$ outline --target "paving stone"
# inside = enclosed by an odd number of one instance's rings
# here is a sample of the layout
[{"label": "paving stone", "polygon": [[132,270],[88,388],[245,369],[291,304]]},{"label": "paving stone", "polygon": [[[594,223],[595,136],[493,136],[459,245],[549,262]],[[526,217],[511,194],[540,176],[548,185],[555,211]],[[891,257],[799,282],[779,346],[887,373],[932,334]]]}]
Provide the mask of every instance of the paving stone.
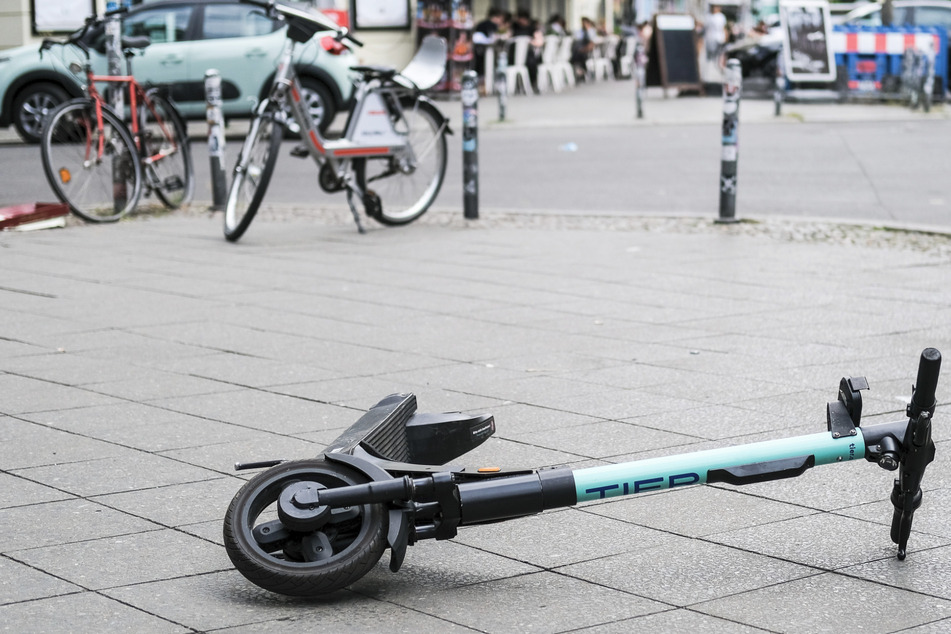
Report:
[{"label": "paving stone", "polygon": [[237,478],[216,478],[205,481],[177,484],[138,491],[99,496],[92,499],[96,502],[134,516],[144,518],[166,527],[178,527],[211,520],[222,521],[231,499],[243,482]]},{"label": "paving stone", "polygon": [[159,456],[137,451],[124,449],[112,457],[51,466],[43,466],[17,470],[15,474],[67,492],[82,496],[90,496],[156,487],[172,484],[207,480],[221,474]]},{"label": "paving stone", "polygon": [[886,585],[899,587],[926,595],[936,596],[951,601],[951,547],[946,546],[925,550],[915,548],[915,543],[911,540],[905,561],[900,561],[895,557],[870,562],[845,569],[843,573],[853,575]]},{"label": "paving stone", "polygon": [[[896,547],[891,541],[887,527],[829,513],[822,513],[709,536],[706,538],[712,541],[806,565],[826,569],[835,569],[876,560],[895,557]],[[947,544],[949,540],[926,535],[915,535],[917,548],[928,548]]]},{"label": "paving stone", "polygon": [[701,537],[774,522],[813,513],[808,508],[785,504],[757,496],[746,495],[740,491],[729,491],[710,486],[701,486],[669,490],[654,494],[630,496],[626,498],[609,500],[592,507],[584,506],[585,510],[592,513],[688,537]]},{"label": "paving stone", "polygon": [[484,632],[561,632],[618,621],[623,619],[664,610],[665,605],[620,592],[609,588],[596,587],[581,581],[549,572],[541,572],[456,588],[442,589],[401,599],[398,604]]},{"label": "paving stone", "polygon": [[152,401],[153,405],[188,414],[236,425],[286,434],[346,428],[355,419],[352,411],[332,405],[252,389],[244,390],[239,389],[232,392]]},{"label": "paving stone", "polygon": [[519,437],[519,442],[580,455],[590,458],[600,458],[605,459],[614,456],[627,454],[641,450],[681,445],[684,439],[683,435],[642,427],[637,425],[611,421],[599,421],[581,425],[528,434]]},{"label": "paving stone", "polygon": [[632,632],[696,632],[706,634],[754,634],[768,631],[733,622],[728,620],[702,614],[684,609],[676,609],[583,629],[576,631],[582,634],[590,632],[604,634],[626,634]]},{"label": "paving stone", "polygon": [[672,538],[661,532],[582,512],[576,509],[567,509],[530,516],[506,523],[467,527],[460,531],[457,541],[533,565],[546,568],[602,558],[608,556],[667,543]]},{"label": "paving stone", "polygon": [[3,413],[10,414],[66,409],[115,402],[113,398],[84,389],[71,387],[47,381],[7,374],[0,374],[0,393],[4,394],[4,405]]},{"label": "paving stone", "polygon": [[0,472],[0,509],[17,506],[21,506],[68,499],[72,497],[68,494],[49,487],[44,486],[26,479],[6,473]]},{"label": "paving stone", "polygon": [[[681,607],[760,588],[815,574],[811,568],[701,541],[671,536],[661,543],[647,544],[635,542],[638,548],[633,551],[561,567],[556,571],[591,582]],[[631,571],[644,571],[632,576]]]},{"label": "paving stone", "polygon": [[[147,612],[161,615],[200,631],[245,626],[248,631],[277,631],[276,624],[283,624],[282,632],[295,625],[314,626],[334,631],[362,631],[347,628],[359,623],[363,631],[377,629],[383,622],[389,630],[391,621],[399,632],[416,627],[415,631],[426,631],[428,626],[440,630],[456,625],[455,619],[440,620],[416,611],[371,599],[345,590],[323,599],[299,600],[267,592],[249,583],[236,570],[111,589],[104,593]],[[193,609],[196,604],[203,606],[200,610]],[[183,603],[182,596],[191,598]]]},{"label": "paving stone", "polygon": [[[894,632],[947,617],[951,611],[951,603],[938,599],[831,573],[826,573],[716,600],[693,607],[695,610],[772,631],[787,633],[826,632],[830,633],[841,632],[845,621],[852,630],[873,633]],[[861,597],[861,610],[853,610],[855,597]]]},{"label": "paving stone", "polygon": [[229,569],[231,565],[224,550],[199,538],[173,530],[156,530],[151,531],[17,551],[15,557],[24,563],[86,588],[97,590]]},{"label": "paving stone", "polygon": [[118,446],[72,433],[64,432],[17,418],[7,417],[0,417],[0,462],[5,470],[11,471],[23,468],[50,465],[65,465],[76,462],[106,458],[121,455],[125,450]]},{"label": "paving stone", "polygon": [[0,510],[0,528],[6,537],[0,546],[5,554],[24,549],[70,543],[103,537],[128,534],[159,529],[156,524],[109,508],[88,500],[73,499],[63,501],[25,505]]},{"label": "paving stone", "polygon": [[79,592],[82,588],[5,557],[0,557],[0,606],[8,604]]},{"label": "paving stone", "polygon": [[95,593],[86,592],[75,594],[0,606],[0,627],[7,631],[42,634],[61,632],[98,634],[104,631],[131,631],[144,634],[165,634],[191,631],[182,626]]}]

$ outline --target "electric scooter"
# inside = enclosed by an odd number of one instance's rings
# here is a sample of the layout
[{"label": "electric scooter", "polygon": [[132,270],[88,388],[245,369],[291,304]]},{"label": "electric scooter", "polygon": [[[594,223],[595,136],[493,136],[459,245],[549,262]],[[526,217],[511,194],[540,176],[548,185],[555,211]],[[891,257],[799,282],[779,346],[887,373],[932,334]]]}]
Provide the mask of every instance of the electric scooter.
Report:
[{"label": "electric scooter", "polygon": [[890,497],[894,510],[890,533],[900,561],[905,559],[914,514],[922,502],[921,481],[936,452],[931,432],[941,355],[934,347],[922,351],[906,420],[861,427],[862,391],[869,388],[865,377],[841,379],[836,400],[827,404],[827,431],[819,433],[697,452],[573,470],[567,467],[526,470],[458,467],[447,464],[486,441],[496,430],[492,415],[417,413],[414,394],[393,394],[379,401],[315,459],[236,464],[236,470],[267,468],[244,484],[231,502],[224,521],[224,542],[231,561],[248,580],[267,590],[292,596],[318,596],[352,585],[377,564],[386,549],[390,548],[389,569],[398,572],[409,546],[426,539],[453,539],[459,527],[504,521],[589,501],[705,483],[749,484],[796,477],[817,466],[865,460],[897,474]]}]

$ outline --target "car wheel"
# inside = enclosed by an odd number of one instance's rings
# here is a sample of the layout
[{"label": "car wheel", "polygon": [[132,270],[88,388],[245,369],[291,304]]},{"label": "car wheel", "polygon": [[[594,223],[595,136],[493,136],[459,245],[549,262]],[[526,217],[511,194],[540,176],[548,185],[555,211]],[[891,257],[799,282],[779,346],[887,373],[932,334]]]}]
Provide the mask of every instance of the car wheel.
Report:
[{"label": "car wheel", "polygon": [[55,107],[69,99],[68,93],[60,87],[54,84],[45,82],[30,85],[21,90],[13,102],[13,123],[20,137],[27,143],[39,143],[44,119]]},{"label": "car wheel", "polygon": [[[317,124],[318,129],[322,132],[326,131],[336,115],[336,108],[330,92],[321,82],[308,77],[299,77],[302,89],[301,99]],[[288,110],[288,117],[290,131],[296,135],[299,131]]]}]

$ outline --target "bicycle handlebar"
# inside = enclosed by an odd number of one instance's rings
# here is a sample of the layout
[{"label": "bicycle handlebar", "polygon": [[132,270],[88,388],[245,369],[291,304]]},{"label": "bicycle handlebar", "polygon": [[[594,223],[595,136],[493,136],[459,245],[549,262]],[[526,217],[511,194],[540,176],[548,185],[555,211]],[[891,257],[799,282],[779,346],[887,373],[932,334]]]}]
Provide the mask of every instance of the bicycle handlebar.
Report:
[{"label": "bicycle handlebar", "polygon": [[[90,57],[89,48],[83,40],[90,29],[102,21],[95,13],[85,18],[83,27],[75,32],[71,34],[64,39],[44,38],[42,42],[39,50],[41,58],[44,51],[50,50],[55,45],[64,46],[70,44],[75,45],[83,51],[87,59]],[[109,13],[111,14],[120,12],[116,10]],[[124,7],[123,10],[128,11]]]},{"label": "bicycle handlebar", "polygon": [[336,39],[347,39],[357,46],[363,46],[363,42],[352,35],[349,29],[345,27],[341,27],[332,21],[323,19],[317,15],[309,13],[278,3],[273,0],[239,0],[240,2],[252,5],[264,9],[269,16],[276,14],[286,18],[305,20],[319,26],[324,30],[335,31],[337,34]]}]

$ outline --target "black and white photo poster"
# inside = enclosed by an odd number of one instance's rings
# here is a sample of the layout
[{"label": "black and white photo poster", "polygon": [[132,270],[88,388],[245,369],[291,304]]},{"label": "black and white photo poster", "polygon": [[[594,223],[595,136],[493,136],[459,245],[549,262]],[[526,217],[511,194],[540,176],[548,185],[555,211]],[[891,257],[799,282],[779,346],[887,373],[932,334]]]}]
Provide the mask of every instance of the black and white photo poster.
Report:
[{"label": "black and white photo poster", "polygon": [[821,0],[780,0],[780,18],[784,42],[784,60],[786,77],[791,81],[836,81],[836,72],[833,53],[831,49],[830,22],[828,2]]}]

